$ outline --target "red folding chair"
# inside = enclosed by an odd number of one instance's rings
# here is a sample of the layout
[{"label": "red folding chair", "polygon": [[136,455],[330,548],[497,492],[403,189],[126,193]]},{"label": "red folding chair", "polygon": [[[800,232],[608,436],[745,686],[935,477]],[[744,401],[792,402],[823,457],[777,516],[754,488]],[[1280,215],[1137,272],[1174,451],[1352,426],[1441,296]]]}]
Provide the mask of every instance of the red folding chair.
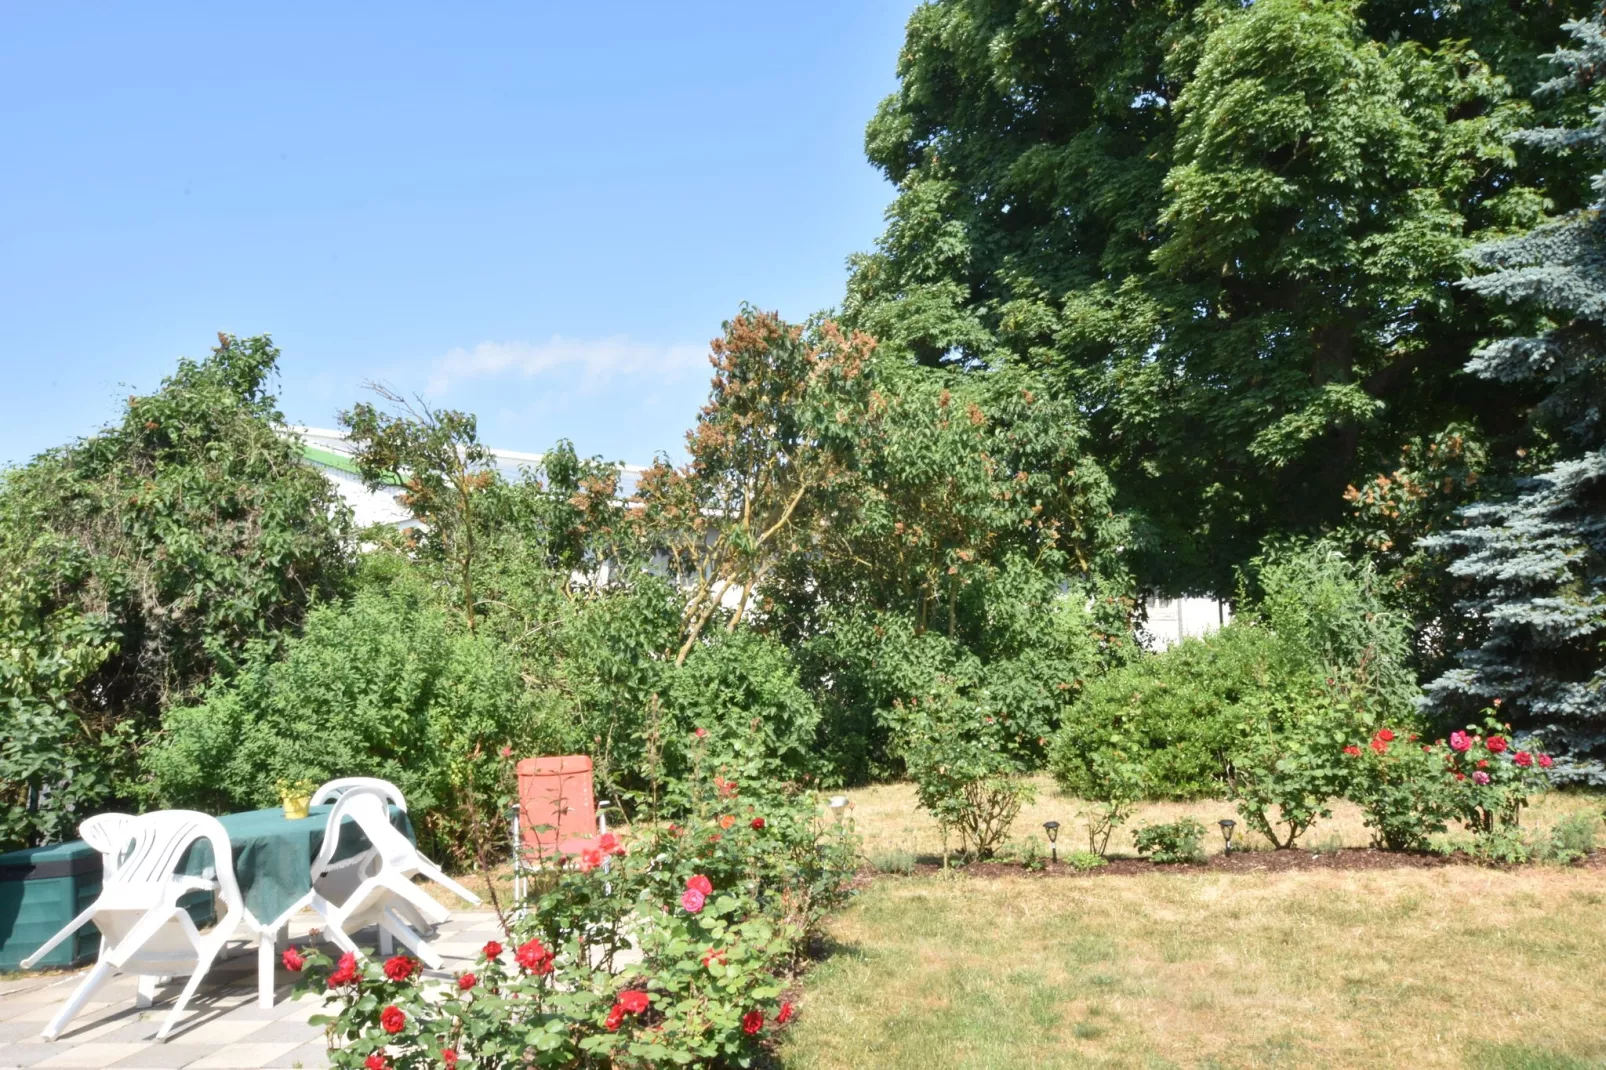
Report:
[{"label": "red folding chair", "polygon": [[579,853],[595,845],[596,838],[608,831],[605,810],[611,805],[608,801],[597,802],[594,796],[592,759],[584,754],[523,759],[516,765],[518,800],[512,816],[515,898],[522,900],[525,893],[524,875],[528,871]]}]

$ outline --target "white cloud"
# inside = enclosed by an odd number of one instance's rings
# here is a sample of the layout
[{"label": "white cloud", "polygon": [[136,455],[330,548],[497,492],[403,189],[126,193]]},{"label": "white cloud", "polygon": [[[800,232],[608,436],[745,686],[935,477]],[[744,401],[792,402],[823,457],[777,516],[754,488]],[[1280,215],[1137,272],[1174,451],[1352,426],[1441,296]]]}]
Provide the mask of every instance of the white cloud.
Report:
[{"label": "white cloud", "polygon": [[[624,386],[631,377],[651,377],[648,382],[678,377],[707,367],[707,346],[637,342],[623,336],[594,339],[571,339],[556,335],[543,343],[482,341],[471,349],[455,348],[436,361],[428,390],[436,396],[465,381],[487,379],[548,377],[578,391],[587,393]],[[632,384],[639,388],[646,384],[639,380]]]}]

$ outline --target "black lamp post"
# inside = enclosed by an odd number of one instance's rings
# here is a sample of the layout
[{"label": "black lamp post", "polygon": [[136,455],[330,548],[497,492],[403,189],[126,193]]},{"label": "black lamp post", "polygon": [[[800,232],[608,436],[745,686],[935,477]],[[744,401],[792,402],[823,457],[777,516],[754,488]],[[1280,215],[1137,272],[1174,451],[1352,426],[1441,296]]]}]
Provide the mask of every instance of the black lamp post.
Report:
[{"label": "black lamp post", "polygon": [[1060,826],[1057,821],[1051,820],[1044,822],[1043,827],[1051,846],[1051,858],[1053,862],[1057,863],[1057,848],[1056,844],[1058,831]]},{"label": "black lamp post", "polygon": [[1224,854],[1230,854],[1231,846],[1231,839],[1236,822],[1232,819],[1222,819],[1218,823],[1223,835],[1224,843]]}]

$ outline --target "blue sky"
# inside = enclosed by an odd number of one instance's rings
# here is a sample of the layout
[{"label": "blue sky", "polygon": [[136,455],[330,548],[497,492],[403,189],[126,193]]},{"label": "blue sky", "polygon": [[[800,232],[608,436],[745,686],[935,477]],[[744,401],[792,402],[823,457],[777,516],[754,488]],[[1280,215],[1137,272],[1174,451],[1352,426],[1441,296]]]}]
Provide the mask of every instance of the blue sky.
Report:
[{"label": "blue sky", "polygon": [[706,342],[743,299],[796,319],[840,301],[847,255],[872,244],[892,189],[863,159],[863,126],[895,83],[895,62],[913,0],[736,4],[273,5],[17,4],[0,7],[0,78],[6,163],[0,170],[0,463],[19,461],[113,420],[126,393],[153,388],[180,355],[204,356],[218,331],[272,334],[282,350],[281,404],[291,421],[329,427],[370,378],[479,415],[483,441],[532,452],[566,436],[584,453],[641,462],[679,446],[707,388]]}]

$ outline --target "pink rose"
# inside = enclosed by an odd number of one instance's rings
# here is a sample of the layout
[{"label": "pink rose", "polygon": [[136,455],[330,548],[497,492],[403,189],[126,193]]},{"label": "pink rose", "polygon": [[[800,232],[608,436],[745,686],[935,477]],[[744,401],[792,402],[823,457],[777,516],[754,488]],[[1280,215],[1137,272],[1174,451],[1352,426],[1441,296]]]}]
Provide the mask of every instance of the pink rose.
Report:
[{"label": "pink rose", "polygon": [[1449,743],[1450,747],[1455,751],[1462,752],[1469,750],[1472,744],[1469,736],[1465,732],[1457,730],[1451,733]]},{"label": "pink rose", "polygon": [[1489,774],[1480,770],[1473,774],[1473,781],[1477,784],[1482,785],[1486,785],[1490,783],[1490,778]]},{"label": "pink rose", "polygon": [[1538,757],[1538,763],[1541,768],[1551,768],[1554,763],[1553,758],[1547,754],[1540,754]]},{"label": "pink rose", "polygon": [[688,913],[698,913],[703,909],[705,902],[704,894],[693,888],[688,888],[681,897],[681,904]]}]

